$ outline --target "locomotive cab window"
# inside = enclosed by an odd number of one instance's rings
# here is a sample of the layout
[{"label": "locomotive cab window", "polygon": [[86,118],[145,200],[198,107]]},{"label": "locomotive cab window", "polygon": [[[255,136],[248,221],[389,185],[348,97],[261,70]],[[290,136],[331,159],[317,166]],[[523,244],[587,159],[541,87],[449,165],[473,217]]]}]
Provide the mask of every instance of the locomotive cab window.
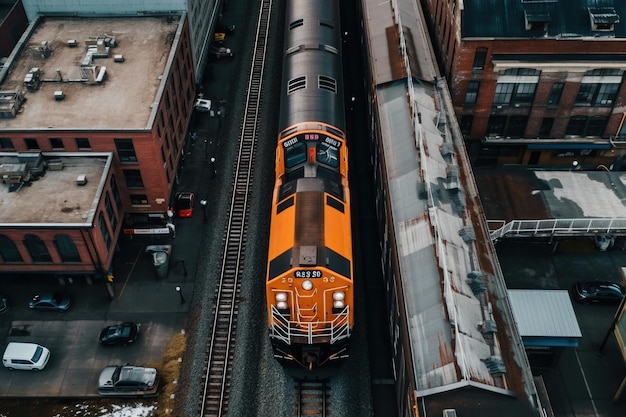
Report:
[{"label": "locomotive cab window", "polygon": [[325,142],[317,143],[317,160],[321,163],[328,165],[336,169],[339,165],[339,150],[335,147]]},{"label": "locomotive cab window", "polygon": [[287,168],[291,168],[301,163],[305,162],[307,157],[306,150],[306,144],[302,142],[298,142],[290,146],[285,149],[285,159]]}]

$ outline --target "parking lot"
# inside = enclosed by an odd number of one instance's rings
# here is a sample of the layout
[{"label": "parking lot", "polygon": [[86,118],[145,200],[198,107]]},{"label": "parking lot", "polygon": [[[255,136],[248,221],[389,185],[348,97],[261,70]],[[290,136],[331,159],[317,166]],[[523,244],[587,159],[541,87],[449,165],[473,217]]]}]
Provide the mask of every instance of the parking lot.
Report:
[{"label": "parking lot", "polygon": [[[535,370],[535,375],[541,375],[548,391],[554,415],[561,417],[588,416],[619,417],[626,415],[626,398],[612,401],[626,373],[626,367],[615,337],[611,333],[600,355],[599,350],[612,322],[617,306],[600,304],[580,304],[572,301],[582,337],[577,348],[566,348],[555,367],[551,369]],[[620,269],[626,265],[626,252],[619,250],[599,251],[589,237],[561,242],[557,245],[521,239],[515,240],[504,240],[496,244],[499,260],[509,289],[571,289],[576,281],[593,280],[606,280],[618,282],[622,280]]]},{"label": "parking lot", "polygon": [[[73,282],[62,287],[54,282],[34,277],[28,282],[15,280],[1,283],[0,292],[8,296],[11,308],[0,316],[1,346],[2,352],[9,341],[32,342],[46,346],[51,352],[50,360],[45,369],[39,372],[0,369],[0,397],[71,397],[76,398],[97,396],[98,375],[106,365],[128,363],[158,367],[168,342],[174,334],[183,330],[188,303],[182,304],[175,287],[180,285],[182,294],[190,300],[193,294],[193,287],[180,267],[173,267],[166,279],[156,281],[150,257],[145,254],[145,243],[125,240],[122,244],[123,253],[118,258],[116,264],[116,298],[111,301],[102,283]],[[73,306],[67,313],[29,311],[27,304],[33,293],[39,290],[63,291],[71,295]],[[139,338],[132,344],[125,346],[100,346],[98,339],[100,331],[105,326],[125,321],[132,321],[141,324]]]}]

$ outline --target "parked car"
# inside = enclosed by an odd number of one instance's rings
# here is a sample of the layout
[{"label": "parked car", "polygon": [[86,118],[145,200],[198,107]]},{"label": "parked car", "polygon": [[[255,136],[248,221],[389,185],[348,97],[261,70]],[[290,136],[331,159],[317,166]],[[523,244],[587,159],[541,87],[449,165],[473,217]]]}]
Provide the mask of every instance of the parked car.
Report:
[{"label": "parked car", "polygon": [[103,345],[109,346],[112,345],[124,345],[133,343],[139,335],[139,325],[132,322],[125,322],[119,324],[107,326],[101,330],[99,337],[99,342]]},{"label": "parked car", "polygon": [[159,372],[154,368],[148,368],[126,364],[127,365],[113,365],[105,367],[100,374],[99,379],[98,393],[102,396],[116,396],[149,397],[158,395],[159,381]]},{"label": "parked car", "polygon": [[608,281],[582,281],[576,283],[574,287],[574,295],[577,301],[586,303],[595,302],[619,303],[624,297],[626,293],[626,288],[620,284]]},{"label": "parked car", "polygon": [[187,218],[192,217],[195,200],[195,194],[192,192],[180,192],[175,194],[175,201],[174,210],[179,218]]},{"label": "parked car", "polygon": [[71,306],[71,300],[69,296],[65,294],[55,293],[40,293],[33,296],[28,305],[30,309],[41,311],[56,311],[63,312],[68,310]]},{"label": "parked car", "polygon": [[219,47],[215,46],[211,46],[210,51],[210,55],[217,59],[223,58],[226,57],[231,57],[234,55],[231,49],[226,47],[221,46]]},{"label": "parked car", "polygon": [[10,342],[6,348],[3,357],[3,365],[10,370],[26,370],[39,371],[44,369],[50,358],[50,352],[46,347],[33,343]]},{"label": "parked car", "polygon": [[194,105],[194,109],[199,112],[209,112],[211,109],[211,100],[206,99],[198,98],[195,103]]},{"label": "parked car", "polygon": [[6,297],[2,294],[0,294],[0,314],[6,312],[8,309],[8,301]]}]

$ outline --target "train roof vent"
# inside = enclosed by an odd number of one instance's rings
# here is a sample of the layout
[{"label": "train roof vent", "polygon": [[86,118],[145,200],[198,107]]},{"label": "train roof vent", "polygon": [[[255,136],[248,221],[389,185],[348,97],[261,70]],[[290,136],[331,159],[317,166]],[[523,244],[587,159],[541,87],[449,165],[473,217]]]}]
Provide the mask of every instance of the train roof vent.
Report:
[{"label": "train roof vent", "polygon": [[302,77],[297,77],[288,81],[288,85],[287,92],[288,95],[293,93],[298,90],[307,88],[306,87],[306,77],[304,76],[300,76]]},{"label": "train roof vent", "polygon": [[317,265],[317,246],[303,246],[300,248],[299,259],[299,266],[313,266]]},{"label": "train roof vent", "polygon": [[336,94],[337,92],[337,83],[335,79],[327,76],[319,75],[318,78],[318,88],[321,89],[327,90],[331,92]]},{"label": "train roof vent", "polygon": [[302,26],[303,26],[303,19],[299,19],[295,21],[294,21],[289,24],[289,29],[292,30],[295,28]]}]

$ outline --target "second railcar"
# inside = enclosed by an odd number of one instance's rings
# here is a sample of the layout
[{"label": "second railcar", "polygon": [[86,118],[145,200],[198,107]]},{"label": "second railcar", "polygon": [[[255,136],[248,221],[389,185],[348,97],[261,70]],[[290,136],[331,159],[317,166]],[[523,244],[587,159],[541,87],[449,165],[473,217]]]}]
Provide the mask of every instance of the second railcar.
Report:
[{"label": "second railcar", "polygon": [[266,288],[269,333],[276,357],[283,366],[310,371],[337,366],[348,357],[348,348],[354,322],[353,273],[350,197],[348,182],[348,157],[345,133],[345,122],[341,60],[341,38],[338,0],[296,0],[288,2],[284,54],[279,135],[276,154],[276,178],[272,206]]}]

